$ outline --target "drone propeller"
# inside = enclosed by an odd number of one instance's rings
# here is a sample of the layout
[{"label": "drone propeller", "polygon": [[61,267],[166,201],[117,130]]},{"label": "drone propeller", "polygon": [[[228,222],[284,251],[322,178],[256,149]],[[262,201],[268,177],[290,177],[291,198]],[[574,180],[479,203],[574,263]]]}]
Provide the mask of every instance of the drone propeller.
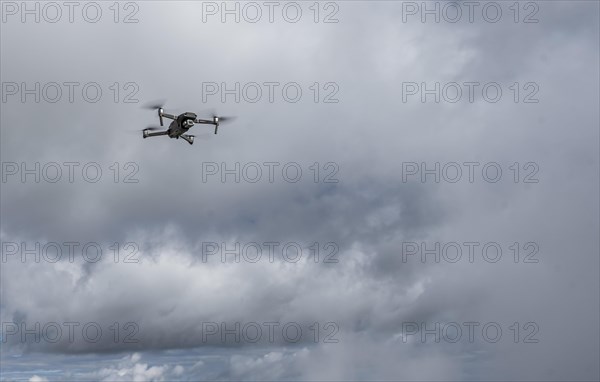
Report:
[{"label": "drone propeller", "polygon": [[165,100],[161,100],[159,101],[155,101],[149,102],[143,105],[142,107],[146,109],[151,109],[153,110],[158,109],[163,107],[166,101]]},{"label": "drone propeller", "polygon": [[214,109],[210,109],[209,108],[208,113],[210,113],[212,119],[215,125],[215,130],[214,134],[217,134],[218,128],[221,123],[234,121],[233,120],[237,117],[231,116],[219,116]]},{"label": "drone propeller", "polygon": [[213,115],[213,120],[219,119],[218,120],[219,123],[226,122],[230,122],[234,120],[235,120],[236,117],[232,116],[219,116]]},{"label": "drone propeller", "polygon": [[213,120],[215,123],[215,129],[214,134],[217,134],[218,130],[220,124],[224,122],[229,122],[233,121],[236,117],[229,116],[225,117],[221,116],[216,116],[218,115],[213,114]]},{"label": "drone propeller", "polygon": [[197,114],[204,114],[204,115],[208,114],[212,117],[210,117],[213,121],[218,118],[218,123],[225,122],[230,122],[232,121],[237,117],[233,116],[219,116],[216,112],[216,110],[211,108],[212,109],[205,109]]},{"label": "drone propeller", "polygon": [[147,128],[140,130],[143,131],[152,131],[161,130],[160,128],[156,127],[147,127]]}]

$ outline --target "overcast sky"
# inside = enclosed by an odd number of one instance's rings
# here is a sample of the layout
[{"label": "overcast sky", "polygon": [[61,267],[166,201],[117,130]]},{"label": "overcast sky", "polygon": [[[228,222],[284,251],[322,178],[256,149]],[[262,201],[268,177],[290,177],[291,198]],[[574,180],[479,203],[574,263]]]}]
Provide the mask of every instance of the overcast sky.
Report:
[{"label": "overcast sky", "polygon": [[[2,380],[399,380],[599,380],[599,337],[599,5],[596,1],[460,2],[341,1],[337,2],[202,2],[180,1],[43,3],[2,1],[1,46],[1,263]],[[191,111],[209,119],[212,111],[237,118],[214,133],[212,126],[193,126],[194,145],[164,136],[142,139],[141,128],[160,125],[155,111],[141,106],[161,101],[167,113]]]}]

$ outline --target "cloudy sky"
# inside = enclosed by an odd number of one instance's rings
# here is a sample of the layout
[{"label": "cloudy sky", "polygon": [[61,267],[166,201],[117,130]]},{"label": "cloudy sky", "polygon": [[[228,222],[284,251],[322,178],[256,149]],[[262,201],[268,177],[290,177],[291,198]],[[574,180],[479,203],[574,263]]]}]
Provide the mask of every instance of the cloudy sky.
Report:
[{"label": "cloudy sky", "polygon": [[[2,85],[1,128],[1,379],[38,381],[87,380],[599,380],[599,335],[599,3],[595,1],[465,2],[338,1],[334,2],[207,2],[175,1],[42,3],[2,1],[0,72]],[[211,126],[194,126],[195,145],[166,137],[142,139],[141,129],[159,124],[156,111],[141,107],[159,100],[170,114],[193,111],[209,118],[211,111],[238,117],[214,135]]]}]

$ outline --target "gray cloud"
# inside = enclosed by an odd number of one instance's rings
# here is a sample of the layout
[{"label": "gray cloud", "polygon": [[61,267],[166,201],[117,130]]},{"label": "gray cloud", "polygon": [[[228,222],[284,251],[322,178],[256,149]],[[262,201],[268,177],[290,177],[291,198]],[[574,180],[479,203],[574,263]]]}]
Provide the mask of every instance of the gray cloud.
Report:
[{"label": "gray cloud", "polygon": [[[99,23],[2,23],[2,82],[98,82],[104,91],[101,102],[22,103],[15,96],[1,106],[2,163],[95,162],[103,169],[102,179],[94,184],[79,177],[73,182],[19,182],[17,174],[1,185],[2,243],[97,242],[104,248],[102,261],[21,262],[15,255],[2,264],[2,323],[95,322],[106,334],[95,344],[80,338],[53,343],[4,335],[3,379],[53,378],[51,373],[35,373],[33,367],[60,356],[62,379],[141,379],[474,380],[593,380],[598,378],[598,193],[598,3],[539,2],[538,24],[514,23],[507,2],[501,22],[421,23],[417,17],[402,23],[402,3],[340,2],[339,24],[315,24],[307,18],[298,23],[201,23],[201,3],[140,3],[139,24],[114,24],[108,17]],[[140,101],[167,99],[167,110],[204,110],[214,107],[221,113],[239,116],[234,123],[223,126],[218,135],[191,145],[167,139],[142,140],[137,130],[156,122],[155,114],[134,104],[114,103],[109,85],[136,82]],[[268,242],[297,242],[305,247],[332,242],[339,246],[338,263],[290,262],[227,263],[202,261],[202,243]],[[267,341],[256,344],[203,337],[202,323],[272,322],[301,324],[335,322],[340,343]],[[503,171],[501,182],[436,182],[403,181],[403,163],[461,162],[498,163]],[[500,101],[420,103],[418,95],[403,103],[402,83],[468,82],[498,82],[504,91]],[[220,102],[217,96],[202,102],[202,83],[297,82],[304,90],[301,101]],[[504,251],[498,263],[485,262],[478,251],[474,262],[420,261],[418,254],[403,262],[402,249],[405,242],[428,243],[498,242]],[[301,181],[220,182],[218,175],[203,181],[203,163],[244,164],[256,162],[298,163],[303,170]],[[497,322],[503,329],[503,339],[495,344],[478,337],[473,341],[419,343],[420,333],[406,338],[405,323],[471,323]],[[109,247],[113,242],[138,244],[140,264],[114,263]],[[337,82],[339,103],[314,103],[310,85]],[[536,242],[538,263],[513,262],[513,243]],[[337,183],[314,182],[311,167],[316,161],[320,167],[331,161],[338,165]],[[135,323],[137,344],[113,340],[110,326]],[[538,103],[513,102],[515,81],[523,98],[527,81],[539,85]],[[537,164],[539,183],[523,183],[528,161]],[[122,183],[128,162],[136,163],[135,183]],[[64,360],[88,359],[78,375]],[[523,343],[533,322],[539,343]],[[111,164],[120,164],[119,182],[114,183]],[[515,161],[520,169],[518,183],[513,181]],[[517,343],[513,339],[515,321],[520,329]]]}]

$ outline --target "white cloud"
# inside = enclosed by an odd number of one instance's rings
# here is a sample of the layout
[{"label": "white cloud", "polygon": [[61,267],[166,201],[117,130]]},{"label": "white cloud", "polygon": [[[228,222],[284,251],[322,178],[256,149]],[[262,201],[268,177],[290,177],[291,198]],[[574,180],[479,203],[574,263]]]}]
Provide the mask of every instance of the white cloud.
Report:
[{"label": "white cloud", "polygon": [[108,382],[113,381],[140,381],[156,382],[170,380],[174,377],[181,376],[184,372],[183,367],[178,365],[173,367],[167,365],[159,366],[154,366],[140,362],[142,358],[139,353],[133,353],[132,355],[124,357],[117,365],[103,368],[94,373],[88,374],[88,377],[96,378],[100,380]]},{"label": "white cloud", "polygon": [[29,380],[29,382],[48,382],[49,380],[47,378],[38,376],[39,375],[33,375]]}]

